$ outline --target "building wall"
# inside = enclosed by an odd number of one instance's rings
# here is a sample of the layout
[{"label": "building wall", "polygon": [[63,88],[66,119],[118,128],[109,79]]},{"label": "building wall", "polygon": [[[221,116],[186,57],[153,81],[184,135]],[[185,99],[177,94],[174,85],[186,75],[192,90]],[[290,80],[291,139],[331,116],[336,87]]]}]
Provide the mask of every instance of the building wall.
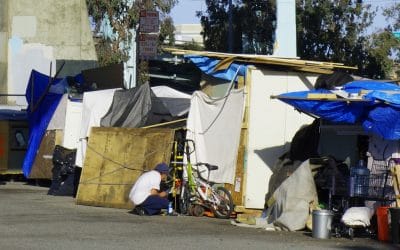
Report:
[{"label": "building wall", "polygon": [[[29,0],[0,0],[2,7],[4,2],[7,7],[0,16],[5,34],[7,47],[7,81],[0,83],[2,89],[6,88],[8,94],[24,94],[31,70],[34,69],[46,74],[50,74],[50,63],[52,67],[51,71],[53,76],[62,62],[66,60],[66,64],[61,72],[60,76],[70,75],[74,75],[78,73],[83,69],[95,67],[97,59],[88,17],[87,8],[85,0],[37,0],[33,1]],[[24,98],[9,98],[9,104],[26,105]],[[4,47],[0,50],[4,52]]]},{"label": "building wall", "polygon": [[[0,54],[0,93],[4,93],[6,91],[7,73],[7,45],[8,37],[7,32],[8,22],[7,16],[8,4],[8,0],[0,0]],[[0,98],[0,104],[2,100]]]},{"label": "building wall", "polygon": [[203,38],[201,34],[202,30],[202,26],[199,24],[181,24],[179,25],[175,25],[175,36],[176,44],[183,44],[186,42],[191,42],[192,40],[202,46],[203,44]]}]

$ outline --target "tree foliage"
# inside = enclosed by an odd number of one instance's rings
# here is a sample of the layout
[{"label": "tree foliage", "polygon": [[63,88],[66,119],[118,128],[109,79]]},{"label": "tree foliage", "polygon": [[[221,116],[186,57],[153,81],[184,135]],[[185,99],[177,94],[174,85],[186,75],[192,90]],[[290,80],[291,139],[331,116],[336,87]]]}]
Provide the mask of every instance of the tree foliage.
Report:
[{"label": "tree foliage", "polygon": [[[346,0],[340,0],[336,1],[330,0],[301,0],[297,2],[297,9],[298,55],[302,58],[312,60],[342,62],[348,65],[358,66],[359,70],[359,74],[371,76],[368,65],[375,61],[369,54],[366,46],[368,41],[367,28],[371,26],[376,13],[371,9],[370,5],[358,3],[353,3]],[[382,74],[382,69],[379,68],[373,73],[375,77]]]},{"label": "tree foliage", "polygon": [[[367,1],[351,0],[296,0],[297,45],[298,49],[298,56],[302,59],[339,62],[359,68],[358,75],[374,78],[386,78],[393,67],[393,57],[398,58],[399,54],[398,50],[399,44],[391,32],[400,29],[400,4],[394,5],[384,11],[387,18],[392,20],[391,25],[371,34],[371,28],[378,9],[373,9]],[[233,26],[235,37],[234,53],[243,53],[272,54],[276,18],[275,14],[276,0],[236,0],[233,7],[234,21]],[[207,10],[198,14],[201,18],[205,48],[207,50],[227,52],[228,0],[206,0]]]},{"label": "tree foliage", "polygon": [[386,34],[387,40],[380,42],[385,44],[382,46],[385,50],[389,52],[393,60],[387,62],[389,65],[388,69],[392,66],[391,72],[394,78],[400,79],[400,38],[393,37],[393,32],[400,32],[400,3],[397,3],[383,11],[385,17],[388,24],[385,29],[384,34]]},{"label": "tree foliage", "polygon": [[[274,1],[264,0],[245,0],[241,1],[237,0],[233,2],[232,7],[233,47],[233,52],[238,53],[242,52],[251,53],[260,53],[264,54],[272,51],[274,30],[276,17],[275,16]],[[197,14],[200,18],[201,23],[203,27],[203,36],[205,49],[212,51],[228,52],[229,7],[229,0],[206,0],[207,10],[204,12],[198,12]]]},{"label": "tree foliage", "polygon": [[93,20],[95,27],[95,33],[99,32],[104,20],[108,20],[115,36],[107,37],[101,36],[97,44],[96,49],[100,65],[106,65],[123,61],[127,61],[128,57],[128,53],[132,40],[132,36],[129,30],[138,28],[140,10],[158,10],[160,14],[161,24],[159,39],[162,41],[168,37],[173,41],[173,34],[174,28],[172,20],[168,15],[173,7],[177,4],[178,0],[86,0],[89,14]]}]

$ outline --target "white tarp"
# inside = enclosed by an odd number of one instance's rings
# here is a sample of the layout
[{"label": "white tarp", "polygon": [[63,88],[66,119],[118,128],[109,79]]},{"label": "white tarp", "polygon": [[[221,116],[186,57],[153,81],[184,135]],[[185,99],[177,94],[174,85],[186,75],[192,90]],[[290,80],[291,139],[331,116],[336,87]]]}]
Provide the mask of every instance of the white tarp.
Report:
[{"label": "white tarp", "polygon": [[82,121],[80,133],[80,143],[78,143],[77,153],[76,160],[75,164],[80,167],[83,167],[84,160],[85,156],[87,143],[87,139],[90,134],[90,127],[99,127],[101,118],[106,114],[110,107],[113,99],[114,93],[116,89],[108,89],[99,91],[85,92],[84,95],[83,100]]},{"label": "white tarp", "polygon": [[68,94],[64,94],[57,107],[51,119],[47,128],[47,130],[63,130],[65,126],[66,112],[67,108]]},{"label": "white tarp", "polygon": [[57,107],[57,108],[52,117],[46,130],[62,130],[64,134],[63,139],[62,146],[71,149],[77,148],[79,143],[80,134],[80,130],[82,115],[82,103],[79,101],[72,101],[68,99],[68,94],[64,94]]},{"label": "white tarp", "polygon": [[191,95],[189,95],[166,86],[157,86],[151,88],[151,89],[157,98],[158,97],[169,111],[171,115],[175,117],[184,115],[185,114],[189,112]]},{"label": "white tarp", "polygon": [[273,223],[275,227],[277,227],[282,230],[294,231],[303,229],[305,227],[310,215],[310,206],[318,204],[318,197],[314,180],[310,167],[309,160],[302,163],[279,187],[274,193],[267,203],[270,205],[266,212],[268,217],[267,218],[268,223]]},{"label": "white tarp", "polygon": [[[227,97],[216,100],[209,97],[204,93],[199,91],[194,92],[192,96],[190,109],[187,124],[187,132],[186,139],[192,139],[195,143],[195,151],[190,158],[192,163],[201,162],[217,165],[219,169],[210,172],[210,181],[218,183],[228,183],[233,184],[235,173],[238,148],[240,139],[240,133],[243,116],[244,100],[245,98],[243,89],[240,90],[232,90]],[[207,176],[206,172],[203,176]]]}]

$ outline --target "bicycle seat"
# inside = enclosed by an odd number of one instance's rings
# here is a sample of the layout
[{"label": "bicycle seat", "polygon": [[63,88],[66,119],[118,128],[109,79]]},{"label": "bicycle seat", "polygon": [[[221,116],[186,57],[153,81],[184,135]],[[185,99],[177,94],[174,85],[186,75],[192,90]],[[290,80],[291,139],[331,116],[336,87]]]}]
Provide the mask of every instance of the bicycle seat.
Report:
[{"label": "bicycle seat", "polygon": [[209,164],[207,163],[198,163],[194,165],[198,166],[202,165],[204,166],[209,170],[207,171],[217,170],[218,168],[218,166]]}]

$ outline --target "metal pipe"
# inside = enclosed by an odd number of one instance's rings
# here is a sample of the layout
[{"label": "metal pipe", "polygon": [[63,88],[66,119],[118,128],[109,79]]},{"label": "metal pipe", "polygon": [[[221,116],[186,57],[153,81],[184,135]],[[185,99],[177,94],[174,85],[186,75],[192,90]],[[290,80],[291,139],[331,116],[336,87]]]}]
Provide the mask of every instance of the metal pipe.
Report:
[{"label": "metal pipe", "polygon": [[229,24],[228,29],[228,52],[231,53],[232,53],[233,49],[233,35],[232,18],[232,14],[233,16],[232,9],[232,0],[229,0],[228,20]]}]

